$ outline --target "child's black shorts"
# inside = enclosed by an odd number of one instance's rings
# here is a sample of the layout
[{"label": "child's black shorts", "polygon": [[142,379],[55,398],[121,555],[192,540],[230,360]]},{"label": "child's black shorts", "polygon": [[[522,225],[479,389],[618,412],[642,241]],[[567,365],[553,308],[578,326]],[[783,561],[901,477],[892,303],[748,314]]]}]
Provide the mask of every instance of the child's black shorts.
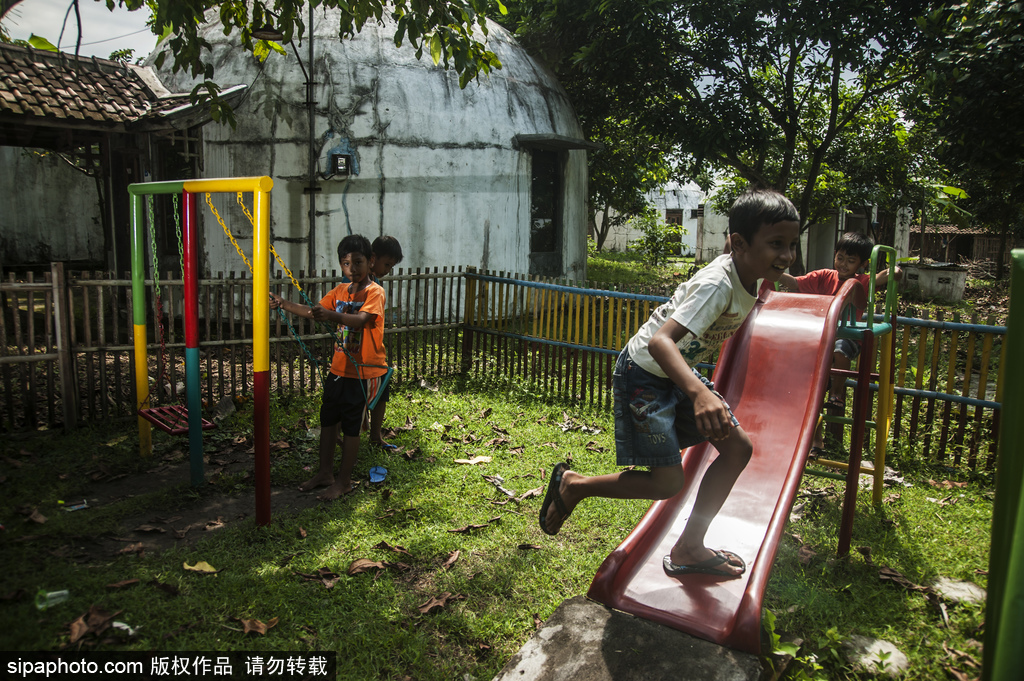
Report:
[{"label": "child's black shorts", "polygon": [[[366,388],[364,380],[330,374],[325,381],[320,413],[321,428],[340,423],[342,433],[346,436],[358,437],[360,435],[366,398],[365,393]],[[380,399],[386,401],[389,396],[390,382],[383,388],[384,392]]]}]

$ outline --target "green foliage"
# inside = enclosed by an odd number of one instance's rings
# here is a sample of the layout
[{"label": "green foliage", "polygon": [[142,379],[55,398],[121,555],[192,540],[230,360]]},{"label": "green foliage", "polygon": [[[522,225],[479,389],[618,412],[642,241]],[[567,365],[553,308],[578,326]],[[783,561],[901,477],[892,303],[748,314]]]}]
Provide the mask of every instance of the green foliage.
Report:
[{"label": "green foliage", "polygon": [[683,229],[678,225],[667,223],[662,219],[660,212],[653,207],[647,205],[641,214],[632,219],[633,224],[640,229],[642,234],[640,238],[630,243],[629,248],[642,256],[645,264],[652,268],[656,268],[666,264],[670,257],[679,254]]},{"label": "green foliage", "polygon": [[58,48],[45,38],[34,34],[31,34],[29,38],[28,42],[31,47],[40,50],[54,52],[59,52]]},{"label": "green foliage", "polygon": [[[777,188],[793,198],[804,220],[823,211],[814,194],[823,190],[828,201],[849,190],[840,173],[846,169],[828,160],[828,154],[842,135],[856,135],[867,111],[882,103],[888,106],[914,76],[909,54],[921,35],[913,20],[928,3],[919,1],[890,5],[855,2],[727,3],[704,0],[679,4],[652,0],[586,0],[571,3],[542,0],[523,9],[519,33],[571,88],[572,99],[582,119],[628,121],[630,134],[643,141],[647,136],[668,148],[676,178],[707,179],[731,173],[752,184]],[[651,167],[645,159],[637,159],[638,167]]]},{"label": "green foliage", "polygon": [[[150,23],[154,34],[161,36],[156,48],[155,64],[160,68],[169,58],[174,72],[182,71],[202,80],[191,93],[192,103],[209,103],[213,120],[235,126],[232,110],[219,96],[221,88],[215,80],[215,67],[210,58],[211,45],[200,35],[207,11],[216,10],[227,36],[237,31],[240,46],[250,52],[263,51],[267,47],[252,35],[253,30],[271,24],[283,33],[286,42],[305,33],[303,14],[307,7],[307,0],[196,0],[185,2],[178,0],[104,0],[110,10],[121,4],[130,11],[146,9],[152,13]],[[386,17],[396,23],[395,43],[400,46],[407,41],[419,59],[427,49],[434,63],[456,70],[462,88],[479,76],[501,67],[500,59],[486,45],[487,28],[486,15],[492,11],[503,14],[508,11],[499,0],[492,4],[487,0],[445,0],[424,4],[416,0],[362,0],[354,4],[341,0],[308,0],[318,7],[341,9],[337,35],[341,40],[353,36],[369,21],[383,23]]]},{"label": "green foliage", "polygon": [[129,48],[112,51],[108,57],[112,61],[116,61],[127,64],[128,63],[132,63],[134,56],[134,49]]},{"label": "green foliage", "polygon": [[604,251],[592,254],[588,259],[588,280],[602,286],[627,287],[653,287],[652,291],[659,291],[665,295],[670,295],[680,282],[690,277],[698,268],[692,264],[692,258],[673,258],[662,267],[654,268],[648,266],[643,256],[636,252],[619,252]]}]

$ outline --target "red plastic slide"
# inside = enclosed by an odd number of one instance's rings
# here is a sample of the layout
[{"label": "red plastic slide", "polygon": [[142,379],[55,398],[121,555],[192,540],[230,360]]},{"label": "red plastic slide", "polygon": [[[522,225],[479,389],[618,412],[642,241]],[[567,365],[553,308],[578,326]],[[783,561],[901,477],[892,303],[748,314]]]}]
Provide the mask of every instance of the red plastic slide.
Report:
[{"label": "red plastic slide", "polygon": [[654,503],[631,534],[600,566],[587,595],[611,607],[666,625],[719,644],[754,653],[759,653],[762,599],[781,536],[802,475],[829,375],[835,334],[845,301],[840,299],[847,288],[838,297],[768,292],[723,350],[714,375],[717,390],[723,394],[754,445],[753,456],[709,530],[705,542],[710,548],[731,550],[743,557],[748,567],[743,577],[730,579],[698,574],[672,578],[663,572],[662,561],[681,532],[690,513],[700,478],[716,451],[707,443],[685,450],[683,459],[687,483],[675,497]]}]

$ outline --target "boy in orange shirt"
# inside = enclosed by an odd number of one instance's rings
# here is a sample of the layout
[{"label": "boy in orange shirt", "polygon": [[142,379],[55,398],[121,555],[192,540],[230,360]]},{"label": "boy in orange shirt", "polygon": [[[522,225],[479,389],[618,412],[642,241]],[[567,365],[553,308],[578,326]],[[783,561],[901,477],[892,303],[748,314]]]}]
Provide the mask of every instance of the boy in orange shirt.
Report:
[{"label": "boy in orange shirt", "polygon": [[[344,238],[338,245],[339,263],[347,260],[350,282],[341,284],[330,291],[313,307],[291,302],[271,293],[270,307],[316,320],[338,324],[340,345],[336,345],[329,375],[325,382],[320,413],[321,425],[318,473],[299,486],[300,492],[326,486],[318,499],[332,500],[354,491],[351,476],[358,455],[361,425],[366,404],[366,381],[386,374],[383,339],[385,294],[383,288],[372,280],[373,254],[369,240],[359,235],[351,235]],[[339,431],[343,434],[341,462],[337,478],[334,473],[334,452]]]}]

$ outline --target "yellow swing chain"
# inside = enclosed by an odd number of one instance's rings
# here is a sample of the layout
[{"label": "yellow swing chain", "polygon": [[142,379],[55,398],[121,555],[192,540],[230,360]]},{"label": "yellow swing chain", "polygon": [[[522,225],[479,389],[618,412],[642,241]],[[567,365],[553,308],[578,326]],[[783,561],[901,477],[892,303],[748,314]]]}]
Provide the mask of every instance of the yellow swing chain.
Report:
[{"label": "yellow swing chain", "polygon": [[[295,288],[304,294],[303,289],[291,271],[277,252],[271,242],[269,249],[282,269],[287,275]],[[255,229],[255,219],[248,209],[244,202],[242,192],[237,192],[237,201],[246,216]]]},{"label": "yellow swing chain", "polygon": [[253,268],[249,260],[235,238],[226,225],[219,213],[213,205],[210,192],[206,192],[205,197],[206,201],[212,212],[225,233],[236,250],[247,266],[251,273],[253,273]]},{"label": "yellow swing chain", "polygon": [[[303,341],[296,330],[279,308],[279,314],[284,322],[288,325],[289,330],[310,359],[313,364],[321,375],[321,383],[324,377],[324,371],[319,367],[319,362]],[[272,244],[269,244],[269,249],[278,263],[287,274],[292,283],[309,305],[313,305],[293,274],[283,261]],[[208,204],[227,235],[238,252],[249,267],[251,273],[252,267],[242,250],[228,229],[211,202],[210,193],[206,193],[206,199]],[[244,203],[243,192],[237,192],[237,202],[255,230],[257,224],[252,214]],[[336,342],[337,338],[334,333],[329,331]]]}]

